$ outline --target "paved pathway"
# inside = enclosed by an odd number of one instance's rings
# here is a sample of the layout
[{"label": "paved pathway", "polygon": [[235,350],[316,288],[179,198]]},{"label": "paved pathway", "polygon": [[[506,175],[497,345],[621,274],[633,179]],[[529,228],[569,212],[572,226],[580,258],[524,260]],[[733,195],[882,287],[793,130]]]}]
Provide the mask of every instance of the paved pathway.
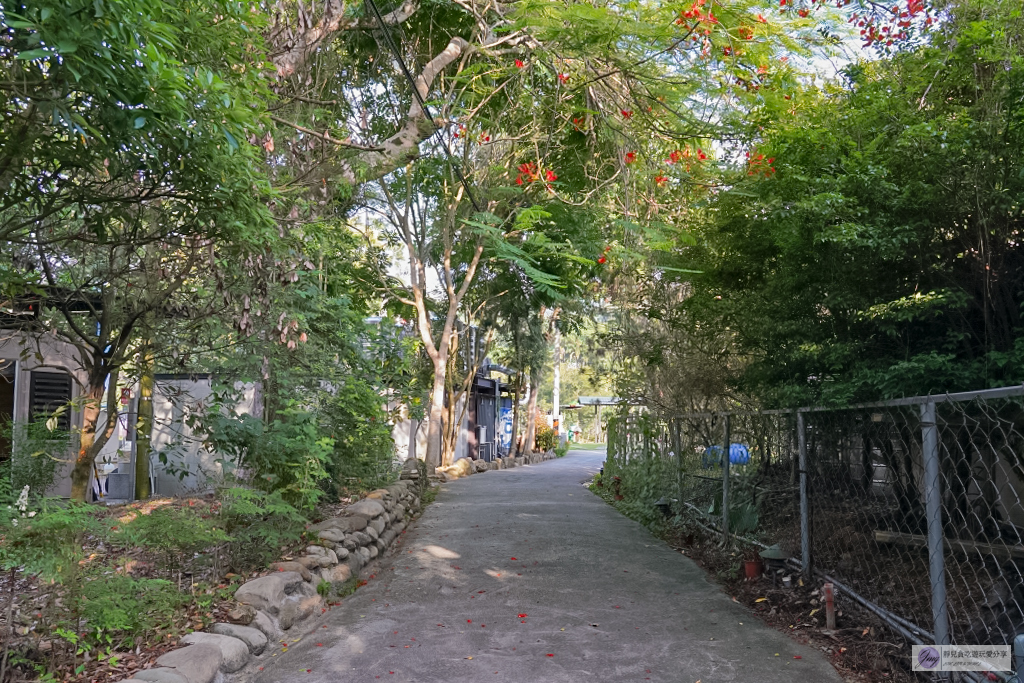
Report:
[{"label": "paved pathway", "polygon": [[400,682],[467,682],[655,681],[678,683],[737,681],[760,683],[835,682],[842,680],[819,652],[801,645],[766,626],[707,579],[701,570],[579,485],[600,468],[604,453],[575,451],[564,458],[532,466],[495,471],[444,484],[436,501],[376,570],[375,578],[319,621],[316,631],[260,665],[264,669],[242,673],[252,683],[381,681]]}]

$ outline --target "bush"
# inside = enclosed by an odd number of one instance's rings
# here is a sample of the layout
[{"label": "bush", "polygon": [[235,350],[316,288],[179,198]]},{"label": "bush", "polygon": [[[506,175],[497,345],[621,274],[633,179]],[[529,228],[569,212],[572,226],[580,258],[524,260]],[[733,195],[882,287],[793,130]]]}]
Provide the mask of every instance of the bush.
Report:
[{"label": "bush", "polygon": [[[229,475],[239,470],[245,473],[244,480],[253,487],[268,492],[278,492],[289,504],[302,509],[311,509],[323,494],[321,483],[327,476],[335,439],[322,434],[315,414],[302,408],[296,400],[287,400],[270,424],[252,415],[234,413],[229,407],[232,394],[228,391],[217,395],[206,412],[193,421],[193,429],[204,435],[204,448],[217,454],[225,472]],[[166,465],[166,455],[161,453],[161,461]]]},{"label": "bush", "polygon": [[33,498],[39,498],[54,484],[60,465],[68,460],[71,447],[71,433],[65,430],[49,429],[54,425],[41,422],[29,423],[18,423],[8,421],[0,425],[3,440],[12,444],[11,458],[4,473],[9,475],[10,490],[0,490],[0,500],[4,500],[14,492],[21,491],[25,485],[29,486]]},{"label": "bush", "polygon": [[266,566],[267,562],[278,558],[281,547],[289,545],[300,539],[307,520],[298,510],[286,502],[278,492],[270,493],[241,488],[229,488],[220,492],[224,502],[220,510],[220,523],[232,539],[221,548],[221,557],[226,567],[237,573],[247,573],[253,569]]},{"label": "bush", "polygon": [[543,452],[546,452],[554,448],[556,444],[556,436],[552,427],[548,426],[545,417],[538,416],[536,423],[535,436],[536,449]]}]

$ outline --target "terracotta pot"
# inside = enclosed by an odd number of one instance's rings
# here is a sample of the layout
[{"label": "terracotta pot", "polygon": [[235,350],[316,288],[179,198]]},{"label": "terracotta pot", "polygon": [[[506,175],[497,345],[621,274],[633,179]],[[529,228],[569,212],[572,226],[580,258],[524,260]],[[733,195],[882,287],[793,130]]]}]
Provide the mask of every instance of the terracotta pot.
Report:
[{"label": "terracotta pot", "polygon": [[761,576],[763,569],[762,562],[759,560],[746,560],[744,563],[744,567],[745,577],[749,580],[756,579]]}]

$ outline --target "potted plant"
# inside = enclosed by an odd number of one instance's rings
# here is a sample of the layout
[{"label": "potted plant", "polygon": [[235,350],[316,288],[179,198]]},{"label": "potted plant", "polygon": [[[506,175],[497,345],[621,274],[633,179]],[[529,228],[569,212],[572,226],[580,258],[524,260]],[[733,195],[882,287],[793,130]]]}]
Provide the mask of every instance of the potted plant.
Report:
[{"label": "potted plant", "polygon": [[744,558],[744,575],[746,580],[751,581],[760,578],[763,572],[763,562],[756,552],[751,552]]}]

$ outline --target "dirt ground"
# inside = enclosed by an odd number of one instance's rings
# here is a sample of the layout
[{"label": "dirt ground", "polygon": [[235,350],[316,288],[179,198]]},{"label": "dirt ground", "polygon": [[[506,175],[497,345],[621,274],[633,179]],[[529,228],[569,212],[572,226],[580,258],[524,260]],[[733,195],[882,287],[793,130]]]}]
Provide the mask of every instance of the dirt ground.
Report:
[{"label": "dirt ground", "polygon": [[796,572],[788,572],[794,583],[793,588],[784,588],[780,579],[775,587],[766,575],[754,580],[743,579],[742,561],[757,555],[751,549],[727,551],[721,547],[720,538],[692,523],[666,533],[666,540],[670,545],[691,558],[714,578],[735,601],[745,605],[765,622],[802,643],[809,644],[822,650],[844,678],[852,683],[875,683],[879,681],[914,683],[923,680],[909,670],[911,644],[885,626],[877,617],[837,591],[835,602],[837,613],[836,631],[825,632],[824,607],[819,583],[798,584],[799,578]]}]

